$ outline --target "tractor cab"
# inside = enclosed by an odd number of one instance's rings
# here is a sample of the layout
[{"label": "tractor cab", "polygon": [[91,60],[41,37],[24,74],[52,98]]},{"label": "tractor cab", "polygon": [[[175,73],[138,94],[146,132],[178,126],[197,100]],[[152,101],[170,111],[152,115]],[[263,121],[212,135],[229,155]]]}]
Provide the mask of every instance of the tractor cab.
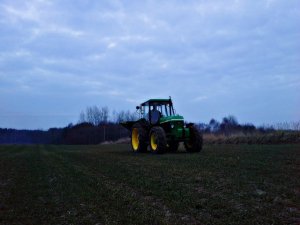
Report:
[{"label": "tractor cab", "polygon": [[175,115],[175,110],[174,112],[173,104],[171,98],[169,99],[151,99],[143,103],[135,108],[140,111],[140,117],[143,118],[152,124],[157,124],[161,118],[166,117],[170,117]]}]

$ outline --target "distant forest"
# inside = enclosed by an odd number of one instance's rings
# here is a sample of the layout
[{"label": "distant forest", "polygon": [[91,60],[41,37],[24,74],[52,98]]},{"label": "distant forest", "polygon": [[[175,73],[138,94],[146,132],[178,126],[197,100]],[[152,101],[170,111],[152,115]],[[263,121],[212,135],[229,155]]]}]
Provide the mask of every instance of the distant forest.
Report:
[{"label": "distant forest", "polygon": [[[123,121],[138,120],[138,114],[128,111],[112,112],[106,107],[101,107],[93,106],[88,108],[80,113],[77,124],[70,124],[63,128],[51,128],[46,131],[42,130],[21,130],[4,128],[0,128],[0,144],[75,144],[79,145],[88,144],[99,144],[108,141],[115,141],[120,139],[129,137],[130,134],[128,130],[122,127],[119,123]],[[266,125],[257,127],[252,124],[239,124],[237,119],[233,116],[228,116],[223,118],[220,122],[214,119],[211,119],[208,124],[204,123],[195,123],[198,129],[202,131],[203,134],[211,134],[217,136],[229,137],[233,135],[247,136],[252,135],[262,135],[276,133],[284,131],[300,133],[300,122],[290,123],[282,123],[275,126]]]}]

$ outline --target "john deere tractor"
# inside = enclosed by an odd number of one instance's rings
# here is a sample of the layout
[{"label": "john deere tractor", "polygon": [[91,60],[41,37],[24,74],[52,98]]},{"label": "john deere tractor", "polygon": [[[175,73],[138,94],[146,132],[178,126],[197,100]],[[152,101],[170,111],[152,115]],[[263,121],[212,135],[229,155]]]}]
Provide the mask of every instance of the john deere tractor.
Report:
[{"label": "john deere tractor", "polygon": [[200,133],[192,123],[186,124],[185,125],[183,116],[175,114],[171,98],[167,99],[151,99],[143,103],[136,107],[140,117],[137,121],[128,121],[120,123],[131,132],[131,143],[133,152],[146,152],[149,146],[152,153],[159,154],[167,152],[173,152],[177,151],[180,142],[183,142],[187,152],[200,152],[202,148],[202,136]]}]

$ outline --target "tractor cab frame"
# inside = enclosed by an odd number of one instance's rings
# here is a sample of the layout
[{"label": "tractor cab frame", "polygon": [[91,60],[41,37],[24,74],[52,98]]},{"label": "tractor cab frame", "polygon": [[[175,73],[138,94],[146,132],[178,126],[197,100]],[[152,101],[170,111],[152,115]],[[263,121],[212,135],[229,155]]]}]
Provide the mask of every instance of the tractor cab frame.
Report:
[{"label": "tractor cab frame", "polygon": [[171,98],[167,99],[151,99],[143,103],[139,106],[136,107],[139,113],[139,117],[144,119],[152,124],[156,124],[158,123],[160,118],[163,117],[167,117],[174,116],[175,112]]}]

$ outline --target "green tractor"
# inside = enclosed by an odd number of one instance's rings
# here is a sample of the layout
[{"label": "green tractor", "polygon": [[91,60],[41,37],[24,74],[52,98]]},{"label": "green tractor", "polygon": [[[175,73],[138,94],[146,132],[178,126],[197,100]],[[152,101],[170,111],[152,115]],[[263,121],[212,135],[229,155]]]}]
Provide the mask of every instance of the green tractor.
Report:
[{"label": "green tractor", "polygon": [[185,125],[183,116],[175,114],[171,97],[168,99],[151,99],[143,103],[136,107],[140,117],[137,121],[130,121],[122,122],[121,125],[128,129],[131,133],[131,143],[133,152],[146,152],[149,145],[152,153],[159,154],[167,152],[176,152],[180,142],[183,142],[187,152],[201,152],[203,140],[201,134],[192,123],[186,124]]}]

